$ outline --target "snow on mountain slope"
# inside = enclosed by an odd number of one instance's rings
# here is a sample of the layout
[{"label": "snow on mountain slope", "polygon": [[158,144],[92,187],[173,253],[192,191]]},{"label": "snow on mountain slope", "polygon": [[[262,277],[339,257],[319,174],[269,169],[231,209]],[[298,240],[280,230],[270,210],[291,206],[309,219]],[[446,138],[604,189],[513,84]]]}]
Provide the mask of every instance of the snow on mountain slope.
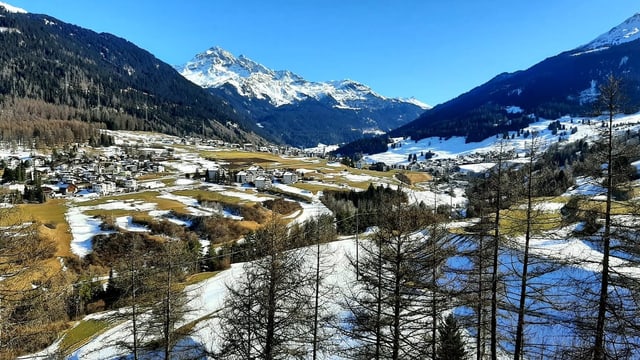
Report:
[{"label": "snow on mountain slope", "polygon": [[2,7],[7,11],[11,13],[28,13],[27,11],[21,8],[19,8],[3,2],[0,2],[0,7]]},{"label": "snow on mountain slope", "polygon": [[[461,158],[463,162],[467,156],[472,158],[495,151],[499,143],[503,142],[517,153],[521,159],[526,157],[531,138],[520,135],[516,132],[510,130],[508,139],[503,141],[501,137],[491,136],[480,142],[468,143],[462,136],[446,138],[437,137],[430,137],[415,141],[410,138],[395,138],[396,146],[389,145],[386,152],[364,156],[363,160],[370,164],[381,162],[391,165],[410,165],[409,155],[430,152],[434,153],[433,160]],[[523,129],[523,133],[536,133],[538,139],[545,149],[552,144],[559,142],[573,142],[583,139],[589,142],[597,142],[603,129],[601,121],[606,121],[606,117],[594,118],[588,118],[564,116],[555,120],[542,119]],[[617,133],[623,133],[628,130],[637,131],[640,127],[640,113],[628,115],[617,115],[613,122]],[[548,126],[553,122],[558,122],[564,129],[555,134]]]},{"label": "snow on mountain slope", "polygon": [[335,108],[359,109],[365,106],[375,108],[378,102],[381,107],[383,102],[393,101],[410,103],[426,109],[431,107],[415,99],[390,99],[378,94],[365,85],[349,80],[322,82],[310,82],[289,71],[274,71],[242,55],[238,57],[219,47],[215,47],[195,56],[194,59],[183,66],[176,68],[181,74],[191,81],[205,88],[214,88],[229,84],[236,88],[239,93],[244,96],[267,100],[276,107],[305,100],[310,98],[320,100],[328,98],[335,100]]},{"label": "snow on mountain slope", "polygon": [[625,43],[640,39],[640,13],[637,13],[621,24],[613,28],[608,32],[598,37],[591,42],[579,48],[581,51],[589,51],[598,50]]}]

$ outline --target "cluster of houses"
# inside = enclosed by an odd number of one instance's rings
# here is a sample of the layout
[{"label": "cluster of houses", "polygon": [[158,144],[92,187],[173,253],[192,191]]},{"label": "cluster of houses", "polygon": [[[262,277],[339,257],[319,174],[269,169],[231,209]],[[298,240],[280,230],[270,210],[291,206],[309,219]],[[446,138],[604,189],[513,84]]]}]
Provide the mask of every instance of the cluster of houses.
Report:
[{"label": "cluster of houses", "polygon": [[[140,186],[136,178],[144,174],[165,172],[165,167],[160,163],[167,158],[154,156],[132,157],[125,154],[118,154],[107,156],[103,155],[92,157],[79,154],[73,157],[57,154],[55,158],[50,155],[34,155],[22,157],[14,156],[8,156],[4,159],[4,166],[8,169],[24,168],[25,180],[33,180],[37,177],[43,192],[50,198],[55,197],[92,194],[105,195],[120,192],[137,191]],[[23,192],[25,185],[17,183],[8,183],[1,186],[6,190]]]},{"label": "cluster of houses", "polygon": [[[158,182],[138,182],[138,178],[145,174],[165,172],[165,161],[171,160],[173,155],[165,152],[137,153],[133,156],[117,151],[109,155],[87,156],[81,152],[74,156],[56,154],[55,156],[33,155],[19,157],[15,155],[0,157],[7,169],[24,168],[25,182],[9,182],[1,186],[5,193],[25,192],[25,183],[32,183],[36,177],[39,181],[40,185],[47,198],[72,196],[105,195],[134,191],[155,186]],[[234,181],[241,184],[248,184],[262,190],[271,188],[274,183],[293,184],[303,177],[308,170],[266,170],[258,166],[253,166],[233,173],[223,167],[211,166],[204,173],[208,181],[217,182]]]},{"label": "cluster of houses", "polygon": [[244,170],[240,171],[235,174],[235,182],[243,184],[252,184],[258,189],[262,190],[272,187],[273,183],[277,182],[288,185],[297,182],[302,175],[302,169],[300,172],[284,171],[278,169],[272,170],[266,170],[258,166],[252,166]]}]

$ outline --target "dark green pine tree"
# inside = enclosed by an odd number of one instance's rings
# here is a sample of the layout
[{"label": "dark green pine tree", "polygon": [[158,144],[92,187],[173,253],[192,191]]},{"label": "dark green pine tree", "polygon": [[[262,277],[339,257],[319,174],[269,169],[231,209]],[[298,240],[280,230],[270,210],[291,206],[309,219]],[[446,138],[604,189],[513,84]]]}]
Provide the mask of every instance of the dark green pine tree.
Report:
[{"label": "dark green pine tree", "polygon": [[467,359],[467,353],[461,333],[460,328],[455,318],[452,314],[449,314],[440,326],[438,330],[438,346],[435,359],[438,360],[463,360]]}]

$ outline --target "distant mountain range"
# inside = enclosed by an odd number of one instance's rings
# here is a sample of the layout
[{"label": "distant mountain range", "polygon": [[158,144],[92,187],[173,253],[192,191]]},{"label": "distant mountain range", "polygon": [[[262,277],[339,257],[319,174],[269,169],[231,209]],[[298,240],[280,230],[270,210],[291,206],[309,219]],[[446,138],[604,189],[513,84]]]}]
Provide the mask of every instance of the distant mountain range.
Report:
[{"label": "distant mountain range", "polygon": [[[623,110],[628,113],[636,112],[640,107],[640,13],[636,15],[585,45],[546,59],[526,70],[502,74],[458,97],[439,105],[424,113],[417,119],[388,133],[392,137],[410,136],[414,140],[435,136],[447,138],[453,136],[465,136],[468,142],[476,142],[497,134],[520,129],[539,118],[554,119],[564,115],[592,115],[597,112],[598,88],[610,74],[622,78],[627,101]],[[386,135],[372,139],[365,139],[348,144],[336,152],[343,154],[386,152]]]},{"label": "distant mountain range", "polygon": [[46,15],[32,14],[6,4],[0,5],[0,106],[5,109],[26,104],[31,108],[18,112],[28,114],[24,119],[15,117],[12,121],[50,118],[102,124],[111,129],[144,130],[180,135],[196,134],[237,142],[265,142],[263,138],[242,129],[249,128],[227,102],[185,79],[169,65],[161,61],[148,52],[123,39],[107,33],[97,33],[62,21]]},{"label": "distant mountain range", "polygon": [[212,94],[225,98],[246,120],[254,123],[256,132],[272,140],[299,146],[312,146],[319,143],[332,144],[358,139],[367,134],[384,133],[407,123],[422,114],[429,106],[414,99],[397,99],[381,96],[365,85],[349,80],[322,82],[311,82],[289,71],[274,71],[244,56],[236,57],[227,51],[217,46],[197,55],[188,64],[175,67],[183,76],[201,86],[210,90]]}]

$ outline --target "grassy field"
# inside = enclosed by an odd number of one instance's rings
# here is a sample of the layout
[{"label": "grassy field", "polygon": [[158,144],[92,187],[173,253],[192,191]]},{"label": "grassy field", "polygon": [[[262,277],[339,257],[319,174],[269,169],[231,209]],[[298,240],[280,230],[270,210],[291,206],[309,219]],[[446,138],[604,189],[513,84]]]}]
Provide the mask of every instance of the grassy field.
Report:
[{"label": "grassy field", "polygon": [[167,176],[171,176],[172,174],[173,173],[166,172],[162,172],[160,173],[153,173],[145,174],[141,176],[139,176],[136,180],[140,182],[141,181],[148,181],[161,179]]},{"label": "grassy field", "polygon": [[160,193],[157,191],[146,191],[144,192],[140,192],[117,195],[101,197],[101,198],[84,202],[78,203],[77,206],[98,206],[114,201],[120,201],[129,202],[138,201],[146,203],[153,203],[157,204],[157,210],[172,210],[179,212],[185,208],[185,205],[177,201],[169,199],[159,198]]},{"label": "grassy field", "polygon": [[106,321],[96,320],[88,320],[86,321],[82,321],[76,326],[66,332],[61,341],[59,347],[68,355],[85,344],[89,342],[90,339],[106,330],[114,324]]},{"label": "grassy field", "polygon": [[[501,215],[500,228],[502,233],[509,236],[516,236],[525,234],[526,230],[526,210],[520,209],[511,209],[502,211]],[[534,212],[532,216],[531,224],[533,233],[538,233],[558,228],[562,225],[562,218],[559,212]]]},{"label": "grassy field", "polygon": [[52,199],[42,204],[24,204],[18,206],[19,216],[26,221],[34,220],[42,224],[39,228],[40,233],[44,236],[54,241],[57,246],[56,256],[72,256],[70,245],[72,237],[69,226],[65,217],[67,207],[64,199]]},{"label": "grassy field", "polygon": [[347,190],[340,187],[338,187],[329,183],[326,185],[324,185],[320,183],[312,183],[299,182],[291,185],[290,186],[304,190],[310,191],[314,194],[318,194],[318,191],[333,190]]},{"label": "grassy field", "polygon": [[254,165],[258,165],[266,169],[297,169],[302,168],[310,170],[314,170],[320,172],[338,172],[347,168],[343,166],[337,167],[329,167],[325,159],[299,157],[294,157],[282,156],[269,153],[257,152],[251,152],[232,150],[221,150],[219,151],[203,151],[199,153],[200,156],[218,161],[229,163],[228,167],[233,170]]},{"label": "grassy field", "polygon": [[409,180],[411,185],[414,185],[419,183],[431,181],[433,178],[431,175],[425,172],[405,172],[403,173]]},{"label": "grassy field", "polygon": [[204,272],[200,273],[194,274],[188,277],[184,284],[186,286],[193,285],[213,277],[217,275],[220,272]]},{"label": "grassy field", "polygon": [[[256,203],[239,197],[230,196],[222,194],[218,192],[214,192],[205,190],[195,189],[191,189],[189,190],[179,190],[172,193],[180,196],[185,196],[206,201],[215,202],[234,205],[253,205]],[[265,198],[269,198],[266,195]]]}]

